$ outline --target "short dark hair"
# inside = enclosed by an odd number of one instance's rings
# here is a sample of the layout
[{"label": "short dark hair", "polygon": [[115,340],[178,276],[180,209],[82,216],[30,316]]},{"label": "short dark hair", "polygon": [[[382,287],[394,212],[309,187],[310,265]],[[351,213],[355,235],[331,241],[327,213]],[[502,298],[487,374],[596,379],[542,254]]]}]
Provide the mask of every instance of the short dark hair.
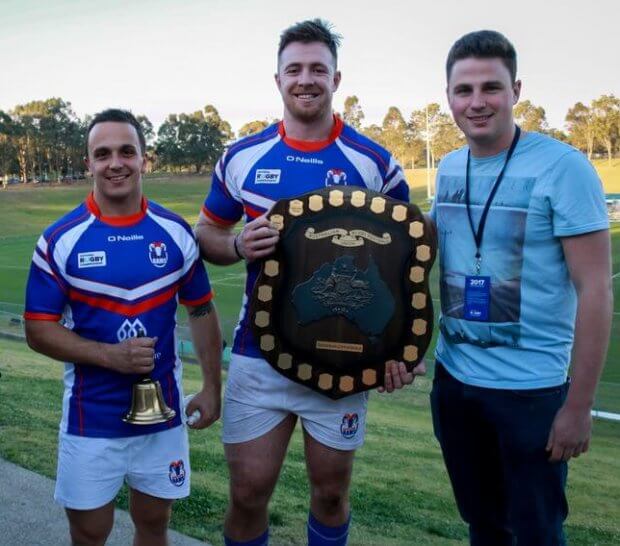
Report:
[{"label": "short dark hair", "polygon": [[89,124],[86,133],[86,151],[88,155],[88,141],[91,130],[96,124],[104,122],[115,122],[128,123],[136,129],[141,149],[143,155],[146,151],[146,140],[140,123],[130,111],[119,109],[106,109],[96,114]]},{"label": "short dark hair", "polygon": [[496,31],[488,30],[482,30],[469,33],[463,36],[453,44],[449,52],[446,63],[446,76],[449,81],[453,65],[458,61],[471,57],[478,58],[499,58],[507,68],[510,74],[512,83],[516,82],[517,64],[517,57],[515,49],[511,42],[502,34]]},{"label": "short dark hair", "polygon": [[318,18],[299,22],[284,30],[281,35],[278,50],[278,61],[282,52],[290,43],[295,42],[309,43],[318,42],[325,44],[329,49],[334,59],[334,64],[337,65],[337,50],[341,43],[342,37],[340,34],[333,32],[333,24],[321,19]]}]

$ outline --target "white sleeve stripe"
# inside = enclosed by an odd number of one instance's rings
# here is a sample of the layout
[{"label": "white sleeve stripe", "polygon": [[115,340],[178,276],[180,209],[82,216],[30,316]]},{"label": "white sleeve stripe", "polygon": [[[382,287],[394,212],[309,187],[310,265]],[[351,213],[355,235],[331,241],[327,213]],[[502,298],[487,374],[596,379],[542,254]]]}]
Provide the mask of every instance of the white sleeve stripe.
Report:
[{"label": "white sleeve stripe", "polygon": [[50,275],[54,275],[48,263],[40,256],[36,250],[33,254],[32,262],[42,270]]},{"label": "white sleeve stripe", "polygon": [[46,255],[48,247],[48,244],[45,238],[41,235],[38,240],[36,245],[43,255]]}]

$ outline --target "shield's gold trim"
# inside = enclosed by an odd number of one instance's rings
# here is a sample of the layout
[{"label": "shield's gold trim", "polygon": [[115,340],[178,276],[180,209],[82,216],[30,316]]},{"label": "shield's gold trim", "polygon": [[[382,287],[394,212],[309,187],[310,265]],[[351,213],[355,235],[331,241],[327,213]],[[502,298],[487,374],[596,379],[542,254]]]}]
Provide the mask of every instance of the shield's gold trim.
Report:
[{"label": "shield's gold trim", "polygon": [[419,266],[415,266],[411,268],[410,273],[410,279],[412,282],[419,283],[423,281],[424,279],[424,269]]},{"label": "shield's gold trim", "polygon": [[364,206],[366,196],[364,192],[360,191],[353,191],[351,195],[351,204],[355,207],[359,208]]},{"label": "shield's gold trim", "polygon": [[328,390],[332,388],[333,384],[333,377],[332,375],[327,373],[322,373],[324,374],[320,374],[318,382],[319,387],[323,390]]},{"label": "shield's gold trim", "polygon": [[423,236],[424,232],[424,225],[422,222],[418,221],[414,221],[410,223],[409,233],[412,238],[419,238]]},{"label": "shield's gold trim", "polygon": [[309,380],[312,376],[312,366],[308,364],[304,363],[305,364],[300,364],[298,367],[297,374],[300,379],[305,380]]},{"label": "shield's gold trim", "polygon": [[268,277],[276,277],[279,273],[279,262],[276,260],[267,260],[265,263],[264,269],[265,273]]},{"label": "shield's gold trim", "polygon": [[283,215],[275,214],[269,217],[269,219],[274,228],[275,228],[280,231],[282,231],[284,227],[284,219]]},{"label": "shield's gold trim", "polygon": [[407,207],[406,207],[402,205],[396,205],[393,209],[392,214],[392,218],[396,221],[401,222],[405,220],[407,216]]},{"label": "shield's gold trim", "polygon": [[269,325],[270,316],[269,313],[266,311],[259,311],[256,313],[255,320],[255,324],[260,327],[263,328]]},{"label": "shield's gold trim", "polygon": [[304,205],[302,201],[300,200],[294,200],[290,202],[289,207],[289,214],[293,216],[300,216],[303,214],[304,210]]},{"label": "shield's gold trim", "polygon": [[404,360],[411,362],[415,361],[418,357],[418,349],[416,346],[412,345],[408,345],[404,347],[404,348],[403,354]]},{"label": "shield's gold trim", "polygon": [[268,352],[274,349],[275,345],[274,335],[266,334],[260,337],[260,345],[261,349]]},{"label": "shield's gold trim", "polygon": [[340,190],[332,190],[329,194],[329,203],[331,206],[338,207],[343,205],[344,203],[344,195],[342,191]]},{"label": "shield's gold trim", "polygon": [[312,195],[309,199],[309,204],[308,206],[311,211],[316,212],[317,212],[323,209],[323,199],[321,196],[317,195]]}]

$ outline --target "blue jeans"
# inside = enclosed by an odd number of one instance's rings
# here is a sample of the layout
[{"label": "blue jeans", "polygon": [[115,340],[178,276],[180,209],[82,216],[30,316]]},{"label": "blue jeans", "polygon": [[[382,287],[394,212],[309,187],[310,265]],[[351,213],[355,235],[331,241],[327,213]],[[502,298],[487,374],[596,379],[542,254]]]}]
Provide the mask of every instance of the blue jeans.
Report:
[{"label": "blue jeans", "polygon": [[569,382],[555,387],[530,390],[511,390],[474,387],[462,383],[450,375],[438,361],[430,397],[435,435],[439,441],[460,514],[469,527],[471,546],[565,546],[563,524],[568,512],[565,490],[567,471],[567,463],[550,463],[545,448],[553,419],[565,400]]}]

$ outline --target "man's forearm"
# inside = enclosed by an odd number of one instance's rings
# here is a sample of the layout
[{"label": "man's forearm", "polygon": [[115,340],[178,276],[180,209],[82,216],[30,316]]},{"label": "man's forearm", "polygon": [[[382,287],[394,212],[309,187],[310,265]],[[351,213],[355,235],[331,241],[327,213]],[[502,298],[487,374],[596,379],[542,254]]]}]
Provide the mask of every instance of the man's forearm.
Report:
[{"label": "man's forearm", "polygon": [[34,350],[51,358],[66,362],[73,362],[109,367],[106,356],[105,344],[83,338],[74,332],[66,328],[57,322],[33,320],[26,320],[26,338],[29,346]]},{"label": "man's forearm", "polygon": [[604,365],[610,334],[613,303],[612,287],[600,284],[583,287],[578,294],[578,304],[575,328],[575,338],[572,357],[571,382],[566,404],[575,407],[591,409],[593,404],[597,385]]},{"label": "man's forearm", "polygon": [[219,393],[221,386],[221,367],[222,337],[218,317],[212,301],[202,305],[194,307],[189,310],[189,324],[196,356],[200,364],[203,377],[203,389],[210,389]]},{"label": "man's forearm", "polygon": [[235,234],[229,229],[220,227],[207,223],[201,218],[195,228],[195,232],[198,239],[199,246],[202,257],[209,262],[218,265],[229,265],[237,262],[241,259],[235,250]]}]

